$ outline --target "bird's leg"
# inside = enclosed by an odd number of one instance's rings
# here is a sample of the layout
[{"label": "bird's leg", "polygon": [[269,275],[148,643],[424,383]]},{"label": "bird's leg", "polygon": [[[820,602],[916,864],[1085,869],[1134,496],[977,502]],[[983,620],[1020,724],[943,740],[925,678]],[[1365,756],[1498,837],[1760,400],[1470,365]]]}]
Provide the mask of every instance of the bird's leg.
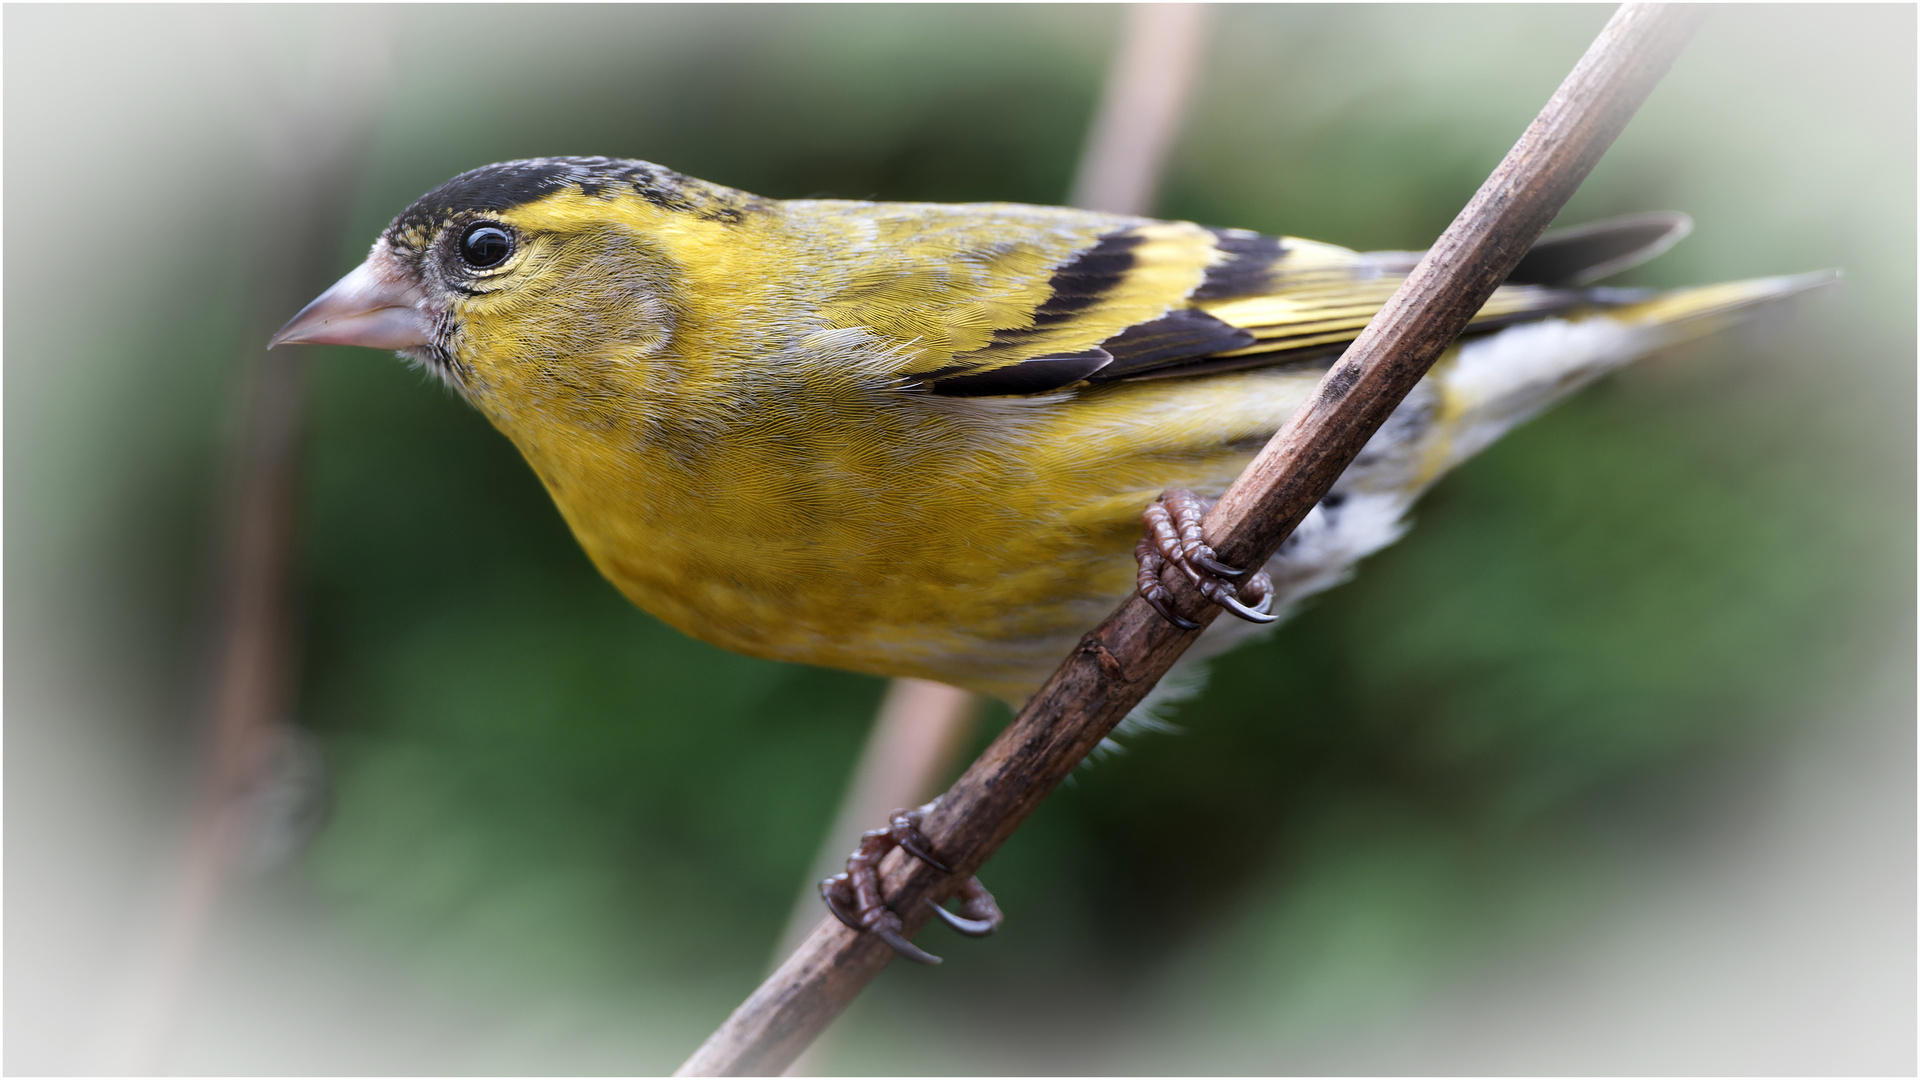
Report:
[{"label": "bird's leg", "polygon": [[[1160,580],[1167,565],[1176,566],[1194,582],[1206,598],[1239,617],[1260,624],[1278,620],[1269,610],[1273,591],[1271,580],[1263,570],[1252,573],[1223,564],[1204,539],[1201,526],[1205,514],[1216,502],[1184,489],[1170,489],[1142,513],[1147,532],[1135,549],[1138,565],[1137,592],[1172,624],[1183,629],[1194,629],[1199,625],[1173,611],[1171,597]],[[1232,580],[1247,578],[1237,590]],[[1242,592],[1251,604],[1242,602]]]},{"label": "bird's leg", "polygon": [[[881,901],[876,868],[886,853],[897,846],[943,872],[950,869],[932,854],[930,842],[918,827],[937,801],[919,808],[894,810],[887,827],[866,831],[854,853],[848,858],[846,871],[821,881],[820,892],[828,908],[842,923],[857,931],[874,933],[904,957],[921,963],[938,964],[941,960],[904,939],[902,920]],[[960,891],[961,912],[957,915],[934,903],[935,912],[954,930],[971,937],[986,937],[998,928],[1003,918],[989,891],[975,878],[969,878]]]}]

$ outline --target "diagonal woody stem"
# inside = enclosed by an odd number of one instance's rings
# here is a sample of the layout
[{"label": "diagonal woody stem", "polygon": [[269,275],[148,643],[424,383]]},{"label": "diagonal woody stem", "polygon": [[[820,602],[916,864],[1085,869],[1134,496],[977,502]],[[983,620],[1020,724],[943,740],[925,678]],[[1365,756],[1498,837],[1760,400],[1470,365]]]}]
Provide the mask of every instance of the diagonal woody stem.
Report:
[{"label": "diagonal woody stem", "polygon": [[[1696,5],[1626,4],[1619,9],[1519,141],[1303,406],[1281,429],[1206,517],[1206,534],[1222,559],[1238,566],[1261,566],[1313,507],[1551,221],[1668,69],[1706,12]],[[1149,690],[1201,631],[1176,629],[1136,596],[1088,635],[1001,735],[947,793],[922,827],[952,873],[894,854],[882,866],[883,893],[911,936],[930,916],[925,900],[945,898],[966,881]],[[826,919],[680,1068],[679,1075],[775,1074],[783,1070],[893,957],[887,944]],[[1177,607],[1205,624],[1219,613],[1181,580],[1170,583]]]}]

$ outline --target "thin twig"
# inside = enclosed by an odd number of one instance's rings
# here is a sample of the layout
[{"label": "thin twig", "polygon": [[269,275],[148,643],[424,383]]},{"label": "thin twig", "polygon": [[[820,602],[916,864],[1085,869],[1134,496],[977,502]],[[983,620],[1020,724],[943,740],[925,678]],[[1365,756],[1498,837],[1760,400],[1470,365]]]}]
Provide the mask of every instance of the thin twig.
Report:
[{"label": "thin twig", "polygon": [[[1225,561],[1244,566],[1261,566],[1326,492],[1375,431],[1461,331],[1571,195],[1674,61],[1705,12],[1696,6],[1628,4],[1617,12],[1505,159],[1319,386],[1313,398],[1288,420],[1206,518],[1206,535]],[[1157,682],[1200,631],[1180,631],[1135,596],[1086,637],[1014,721],[949,791],[922,827],[951,874],[895,851],[882,866],[883,894],[912,934],[929,918],[927,902],[949,897]],[[875,937],[827,922],[754,992],[681,1067],[680,1075],[778,1074],[892,958],[890,947]],[[1206,624],[1217,612],[1182,582],[1175,603],[1191,618]]]}]

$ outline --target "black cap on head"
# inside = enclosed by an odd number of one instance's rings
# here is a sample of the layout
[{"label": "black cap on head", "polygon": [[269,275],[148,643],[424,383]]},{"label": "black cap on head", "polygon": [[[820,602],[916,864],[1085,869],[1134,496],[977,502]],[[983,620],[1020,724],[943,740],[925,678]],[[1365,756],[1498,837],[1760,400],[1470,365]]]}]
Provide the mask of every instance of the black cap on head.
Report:
[{"label": "black cap on head", "polygon": [[645,161],[599,157],[559,157],[522,160],[489,165],[459,175],[424,195],[392,222],[385,234],[393,243],[416,248],[435,227],[457,214],[502,212],[546,197],[558,190],[573,188],[590,197],[611,199],[624,194],[636,195],[659,207],[693,213],[711,221],[736,222],[765,202],[757,197],[701,181]]}]

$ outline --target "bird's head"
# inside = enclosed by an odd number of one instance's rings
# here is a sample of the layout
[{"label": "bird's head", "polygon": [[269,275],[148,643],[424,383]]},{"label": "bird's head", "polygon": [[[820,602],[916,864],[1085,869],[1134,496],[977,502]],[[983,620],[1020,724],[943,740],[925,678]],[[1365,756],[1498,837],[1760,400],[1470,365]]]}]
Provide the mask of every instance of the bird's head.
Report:
[{"label": "bird's head", "polygon": [[271,344],[344,344],[396,350],[434,372],[479,404],[511,387],[523,394],[539,386],[596,392],[581,380],[645,384],[649,358],[669,347],[690,303],[688,267],[711,268],[747,221],[774,205],[766,200],[675,173],[647,162],[601,158],[547,158],[491,165],[457,176],[414,202],[383,231],[366,260],[306,307],[273,337]]}]

